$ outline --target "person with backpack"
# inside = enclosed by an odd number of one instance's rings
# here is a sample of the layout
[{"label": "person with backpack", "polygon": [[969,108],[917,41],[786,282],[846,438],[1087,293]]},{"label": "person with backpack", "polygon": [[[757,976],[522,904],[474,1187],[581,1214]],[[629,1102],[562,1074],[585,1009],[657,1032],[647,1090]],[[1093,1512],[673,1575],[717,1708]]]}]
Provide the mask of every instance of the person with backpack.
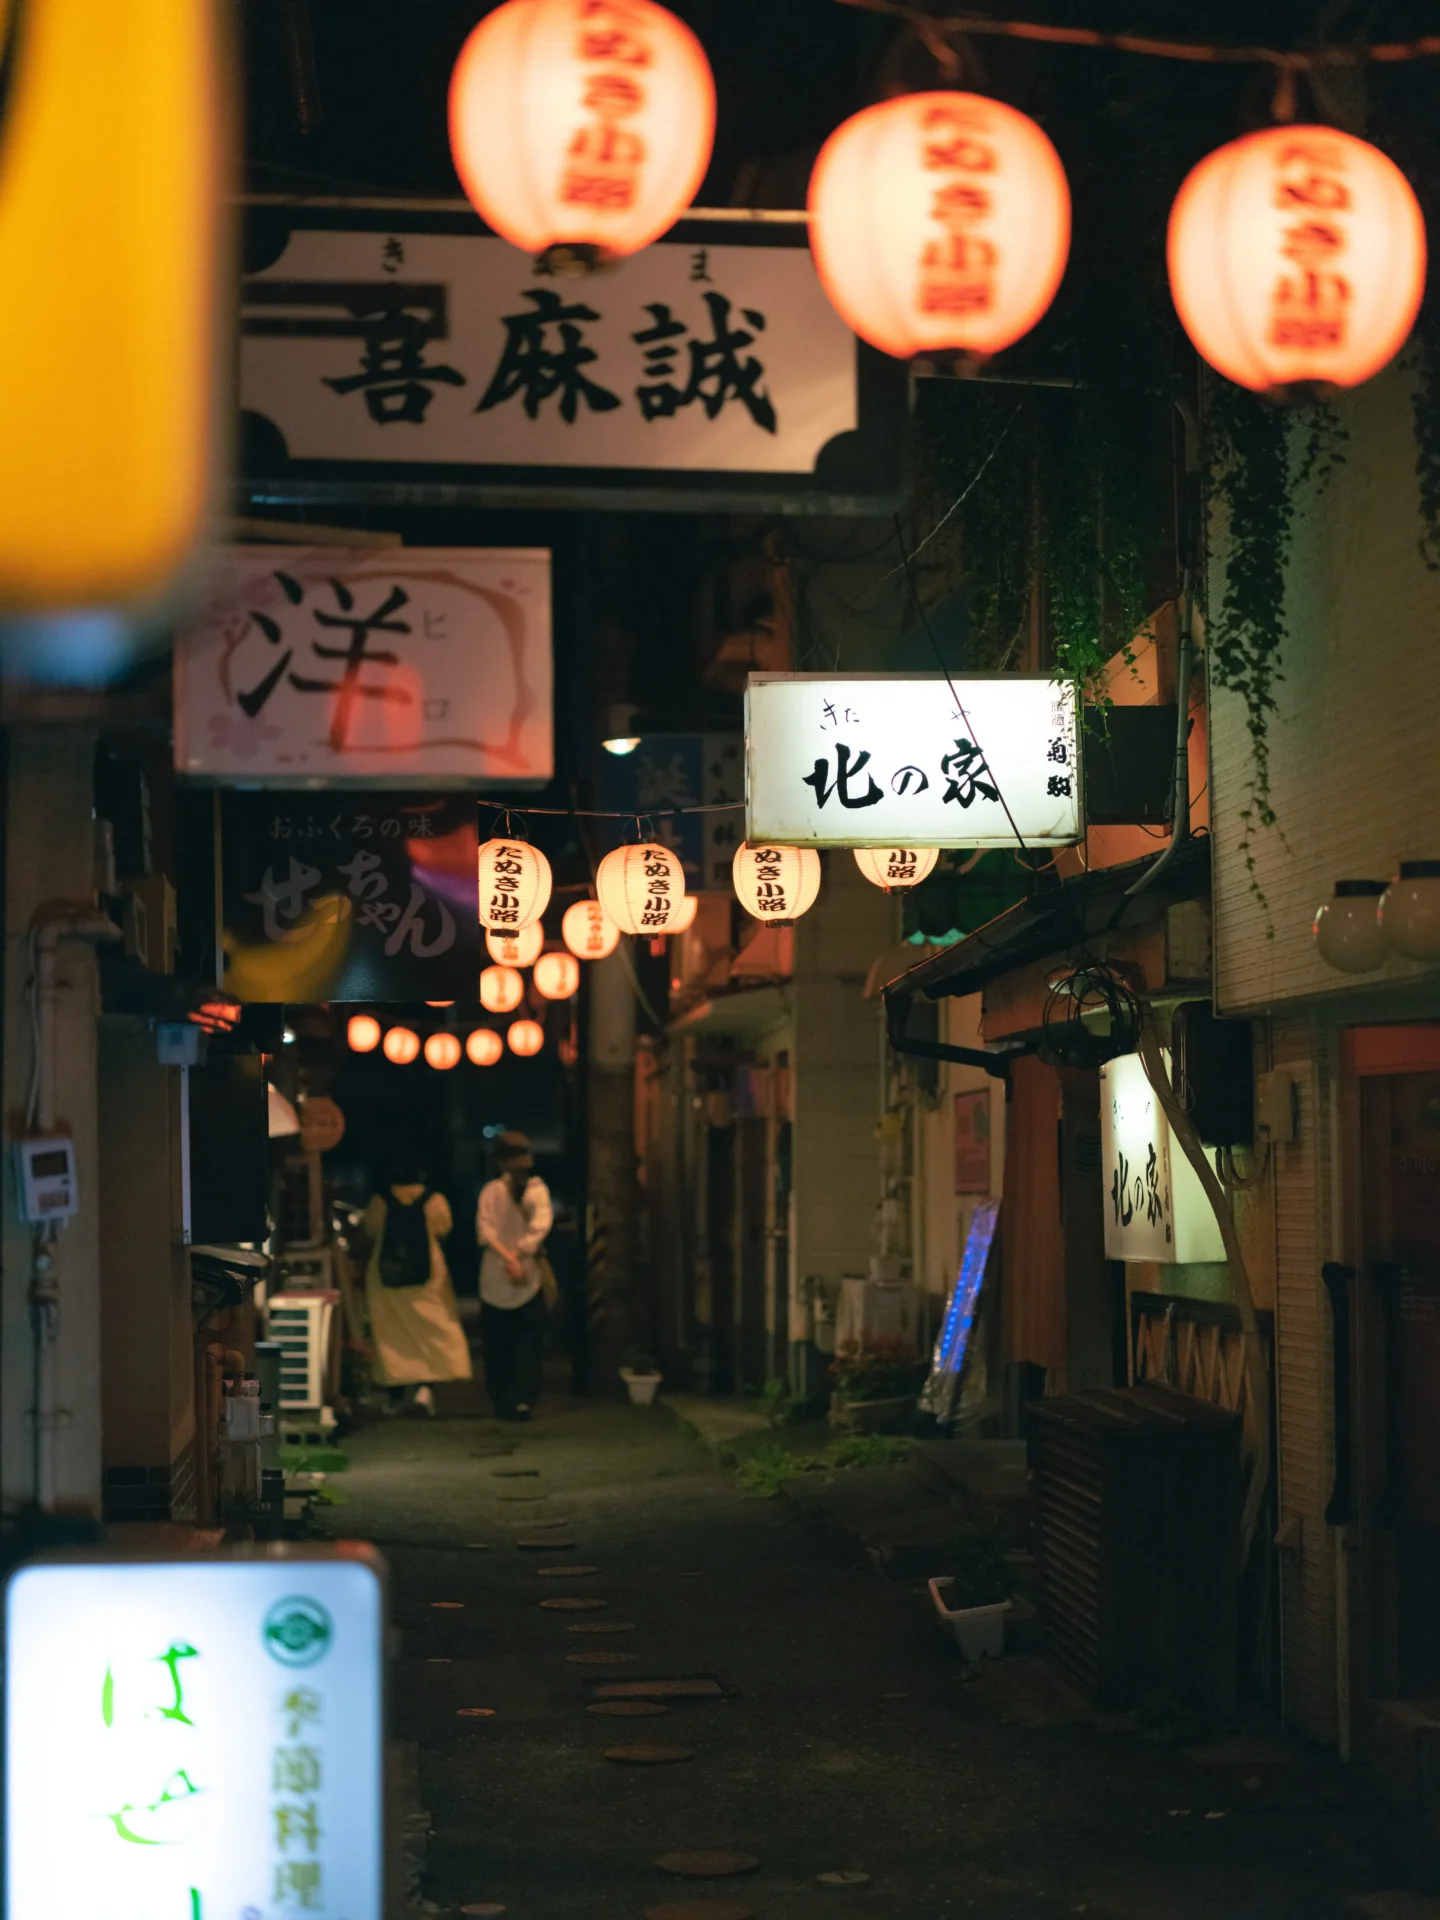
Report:
[{"label": "person with backpack", "polygon": [[452,1231],[452,1212],[443,1194],[428,1189],[422,1162],[413,1149],[400,1149],[389,1160],[386,1190],[373,1196],[360,1223],[371,1245],[366,1268],[366,1301],[373,1345],[375,1380],[428,1416],[434,1416],[433,1383],[472,1378],[472,1364],[441,1243]]},{"label": "person with backpack", "polygon": [[482,1338],[487,1388],[500,1419],[528,1420],[539,1397],[547,1316],[545,1288],[554,1284],[542,1251],[553,1222],[552,1198],[544,1181],[534,1174],[530,1142],[521,1132],[504,1132],[495,1143],[496,1176],[482,1188],[477,1209],[477,1238],[482,1250],[480,1281]]}]

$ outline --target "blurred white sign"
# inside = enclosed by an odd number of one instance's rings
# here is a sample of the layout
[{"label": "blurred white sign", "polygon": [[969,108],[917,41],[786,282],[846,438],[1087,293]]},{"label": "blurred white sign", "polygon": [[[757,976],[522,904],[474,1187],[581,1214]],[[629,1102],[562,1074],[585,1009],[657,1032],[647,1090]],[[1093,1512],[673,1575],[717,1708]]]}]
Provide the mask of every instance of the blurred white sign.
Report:
[{"label": "blurred white sign", "polygon": [[407,786],[542,784],[553,774],[550,554],[545,550],[393,549],[246,546],[223,550],[210,561],[203,611],[177,635],[175,654],[175,765],[180,773],[230,784]]},{"label": "blurred white sign", "polygon": [[287,1556],[162,1563],[86,1562],[24,1566],[8,1585],[6,1643],[7,1913],[14,1920],[272,1920],[294,1913],[315,1920],[382,1920],[382,1587],[377,1564],[357,1557]]},{"label": "blurred white sign", "polygon": [[1154,1094],[1138,1053],[1118,1057],[1100,1068],[1106,1258],[1128,1261],[1154,1261],[1167,1264],[1222,1261],[1226,1257],[1222,1235],[1201,1183]]},{"label": "blurred white sign", "polygon": [[1081,836],[1075,687],[1043,676],[1001,675],[947,679],[942,676],[751,674],[746,693],[746,839],[792,845],[863,847],[1044,847],[1075,843]]}]

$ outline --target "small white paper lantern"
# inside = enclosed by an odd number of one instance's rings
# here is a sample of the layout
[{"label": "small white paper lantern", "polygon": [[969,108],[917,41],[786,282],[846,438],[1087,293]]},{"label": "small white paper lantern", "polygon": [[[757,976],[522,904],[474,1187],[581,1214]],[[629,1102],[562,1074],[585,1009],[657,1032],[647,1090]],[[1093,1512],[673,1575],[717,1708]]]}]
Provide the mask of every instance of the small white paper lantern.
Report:
[{"label": "small white paper lantern", "polygon": [[562,921],[562,938],[568,950],[579,959],[593,961],[605,958],[616,949],[620,936],[619,931],[598,900],[586,899],[568,907]]},{"label": "small white paper lantern", "polygon": [[1399,875],[1385,890],[1379,905],[1378,920],[1384,940],[1393,951],[1405,957],[1420,961],[1440,960],[1440,860],[1421,860],[1401,862]]},{"label": "small white paper lantern", "polygon": [[520,973],[508,967],[490,966],[481,971],[479,982],[480,1002],[488,1012],[499,1014],[511,1012],[521,1005],[524,998],[524,983]]},{"label": "small white paper lantern", "polygon": [[621,846],[605,856],[598,867],[596,884],[601,906],[622,933],[664,935],[675,931],[680,908],[686,894],[683,866],[677,855],[657,843]]},{"label": "small white paper lantern", "polygon": [[519,1057],[529,1057],[539,1053],[544,1045],[544,1029],[536,1020],[522,1019],[511,1024],[507,1033],[507,1040],[511,1050]]},{"label": "small white paper lantern", "polygon": [[1339,971],[1352,974],[1371,972],[1384,964],[1388,956],[1386,937],[1381,930],[1377,910],[1386,885],[1379,880],[1342,880],[1335,883],[1334,898],[1318,908],[1312,930],[1317,951],[1326,964]]},{"label": "small white paper lantern", "polygon": [[536,991],[545,999],[558,1001],[568,999],[577,992],[580,982],[580,964],[576,957],[568,951],[552,951],[542,955],[535,964],[533,978]]},{"label": "small white paper lantern", "polygon": [[544,928],[538,920],[516,933],[504,934],[486,931],[485,943],[490,959],[498,965],[513,968],[529,968],[542,951],[544,944]]},{"label": "small white paper lantern", "polygon": [[853,851],[856,862],[865,878],[886,892],[913,887],[929,876],[937,862],[940,850],[933,848],[907,849],[903,848],[881,849],[858,848]]},{"label": "small white paper lantern", "polygon": [[545,856],[527,842],[512,838],[492,839],[480,846],[478,858],[478,920],[484,928],[499,933],[520,933],[542,916],[551,896],[552,880],[550,865]]},{"label": "small white paper lantern", "polygon": [[492,1029],[479,1028],[472,1031],[465,1044],[466,1056],[476,1067],[489,1067],[497,1063],[503,1055],[504,1045],[500,1034]]},{"label": "small white paper lantern", "polygon": [[752,917],[768,921],[792,921],[806,912],[818,897],[821,875],[819,855],[814,849],[742,843],[732,860],[732,881],[739,902]]}]

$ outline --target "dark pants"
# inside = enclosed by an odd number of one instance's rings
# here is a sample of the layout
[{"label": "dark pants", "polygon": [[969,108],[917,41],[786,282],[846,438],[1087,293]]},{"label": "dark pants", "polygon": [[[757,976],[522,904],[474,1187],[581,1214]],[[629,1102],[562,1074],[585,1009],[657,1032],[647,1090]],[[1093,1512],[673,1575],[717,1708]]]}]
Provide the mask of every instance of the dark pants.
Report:
[{"label": "dark pants", "polygon": [[539,1396],[542,1376],[542,1356],[547,1317],[543,1295],[539,1294],[519,1307],[505,1308],[482,1303],[481,1332],[487,1387],[497,1415],[510,1417],[520,1405],[533,1408]]}]

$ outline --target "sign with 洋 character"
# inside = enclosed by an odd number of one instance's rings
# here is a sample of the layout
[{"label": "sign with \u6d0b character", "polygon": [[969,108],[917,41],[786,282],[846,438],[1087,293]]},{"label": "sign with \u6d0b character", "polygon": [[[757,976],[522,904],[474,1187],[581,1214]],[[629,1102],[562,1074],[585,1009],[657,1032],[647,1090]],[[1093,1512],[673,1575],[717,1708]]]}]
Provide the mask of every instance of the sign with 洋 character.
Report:
[{"label": "sign with \u6d0b character", "polygon": [[225,987],[244,1002],[473,1000],[481,962],[477,888],[478,818],[476,802],[457,796],[405,797],[384,793],[226,793],[221,812]]},{"label": "sign with \u6d0b character", "polygon": [[538,785],[553,774],[550,554],[543,550],[429,549],[385,550],[255,546],[226,549],[211,560],[199,616],[177,634],[175,653],[175,766],[193,778],[240,785]]},{"label": "sign with \u6d0b character", "polygon": [[746,691],[746,840],[793,845],[898,848],[1054,847],[1076,843],[1083,833],[1076,743],[1076,688],[1040,675],[963,676],[751,674]]},{"label": "sign with \u6d0b character", "polygon": [[1205,1191],[1152,1088],[1138,1053],[1115,1057],[1100,1068],[1105,1257],[1125,1261],[1155,1261],[1167,1264],[1224,1261],[1224,1241]]},{"label": "sign with \u6d0b character", "polygon": [[6,1629],[7,1912],[19,1920],[59,1920],[87,1912],[115,1920],[231,1920],[238,1915],[305,1915],[317,1920],[382,1920],[382,1673],[384,1609],[381,1564],[363,1548],[338,1553],[299,1552],[163,1562],[78,1559],[26,1565],[8,1583]]},{"label": "sign with \u6d0b character", "polygon": [[684,222],[662,240],[590,277],[576,278],[488,233],[473,215],[303,206],[253,208],[247,218],[248,251],[257,266],[243,281],[239,360],[243,475],[266,500],[437,498],[576,504],[859,510],[899,497],[905,369],[858,342],[825,298],[807,246],[805,221]]}]

